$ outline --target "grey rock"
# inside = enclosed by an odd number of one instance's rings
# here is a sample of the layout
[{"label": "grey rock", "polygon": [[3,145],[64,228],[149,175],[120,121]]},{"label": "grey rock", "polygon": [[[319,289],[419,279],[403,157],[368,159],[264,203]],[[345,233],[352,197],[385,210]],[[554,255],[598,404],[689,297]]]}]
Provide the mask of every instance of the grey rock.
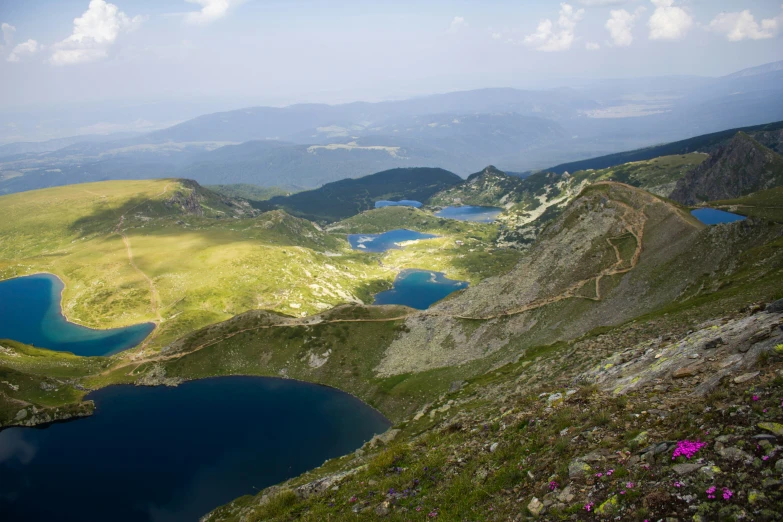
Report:
[{"label": "grey rock", "polygon": [[563,395],[560,393],[556,393],[551,395],[547,398],[547,404],[551,404],[563,398]]},{"label": "grey rock", "polygon": [[703,348],[706,349],[714,349],[718,347],[720,345],[725,344],[724,340],[720,337],[717,338],[706,342]]},{"label": "grey rock", "polygon": [[687,475],[694,472],[702,466],[699,464],[677,464],[671,468],[679,475]]},{"label": "grey rock", "polygon": [[783,312],[783,299],[780,299],[776,301],[767,305],[766,310],[766,312],[771,313],[778,313]]},{"label": "grey rock", "polygon": [[542,502],[537,498],[533,497],[529,504],[528,503],[527,508],[533,516],[537,517],[543,512],[544,506]]},{"label": "grey rock", "polygon": [[655,455],[657,455],[666,452],[668,448],[668,444],[666,443],[661,443],[656,446],[654,451]]},{"label": "grey rock", "polygon": [[770,434],[757,434],[752,437],[753,439],[770,441],[774,441],[778,438],[774,435]]},{"label": "grey rock", "polygon": [[377,506],[375,510],[375,514],[378,516],[384,517],[388,515],[389,515],[390,511],[389,502],[387,501]]},{"label": "grey rock", "polygon": [[592,469],[584,460],[580,459],[574,459],[569,466],[569,477],[572,479],[577,479],[583,477],[588,473],[592,471]]},{"label": "grey rock", "polygon": [[761,373],[757,371],[755,372],[747,373],[734,378],[734,382],[738,384],[744,383],[749,381],[753,379]]},{"label": "grey rock", "polygon": [[560,492],[557,497],[559,501],[563,503],[570,504],[574,500],[575,496],[571,491],[571,487],[568,486]]},{"label": "grey rock", "polygon": [[26,409],[19,410],[15,417],[15,420],[22,420],[26,418],[28,413]]},{"label": "grey rock", "polygon": [[728,460],[735,461],[743,461],[748,463],[753,461],[753,457],[749,454],[735,447],[730,447],[719,450],[719,454],[724,458]]},{"label": "grey rock", "polygon": [[499,447],[499,443],[495,442],[490,446],[489,451],[492,453],[494,453],[497,449]]},{"label": "grey rock", "polygon": [[449,392],[452,393],[460,390],[466,384],[465,381],[456,381],[452,382],[449,388]]}]

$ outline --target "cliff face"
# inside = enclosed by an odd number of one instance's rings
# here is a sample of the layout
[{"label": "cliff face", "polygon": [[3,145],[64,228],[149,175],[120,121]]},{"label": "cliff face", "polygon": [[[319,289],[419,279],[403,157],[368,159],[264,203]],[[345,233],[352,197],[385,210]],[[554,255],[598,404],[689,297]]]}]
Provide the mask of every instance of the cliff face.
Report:
[{"label": "cliff face", "polygon": [[701,202],[736,198],[750,193],[783,185],[783,157],[762,145],[745,133],[738,133],[731,141],[721,147],[704,162],[679,181],[671,196],[676,201],[686,204],[697,204]]}]

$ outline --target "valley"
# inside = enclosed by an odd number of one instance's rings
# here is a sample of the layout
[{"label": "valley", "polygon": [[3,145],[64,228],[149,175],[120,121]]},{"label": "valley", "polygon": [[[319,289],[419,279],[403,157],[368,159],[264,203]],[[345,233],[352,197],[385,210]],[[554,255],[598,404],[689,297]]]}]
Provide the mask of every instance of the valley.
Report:
[{"label": "valley", "polygon": [[[783,296],[783,223],[775,210],[779,177],[753,174],[777,163],[776,152],[761,148],[766,161],[748,169],[754,193],[727,184],[726,199],[700,207],[669,199],[710,177],[730,175],[712,166],[742,153],[750,138],[729,137],[709,155],[701,152],[657,157],[597,170],[512,176],[490,166],[460,182],[439,170],[396,171],[313,190],[255,200],[217,193],[188,180],[113,181],[52,188],[0,197],[0,208],[14,219],[0,235],[0,275],[11,282],[36,273],[52,273],[64,282],[61,309],[70,322],[101,329],[152,322],[156,329],[134,347],[112,354],[84,357],[9,340],[0,341],[0,421],[5,426],[28,426],[101,413],[101,393],[117,385],[188,386],[210,378],[263,377],[303,381],[339,388],[381,412],[393,428],[356,451],[297,477],[305,468],[270,480],[258,495],[245,496],[209,514],[204,520],[319,519],[353,513],[404,520],[417,505],[457,519],[487,512],[544,511],[558,517],[580,513],[589,501],[604,510],[689,510],[674,500],[652,509],[635,496],[616,500],[590,479],[581,493],[556,494],[543,509],[522,491],[537,491],[543,481],[578,484],[586,479],[575,470],[593,458],[613,463],[612,451],[632,452],[646,444],[621,432],[667,440],[717,419],[697,410],[679,414],[685,424],[645,426],[637,417],[622,422],[626,406],[671,412],[685,408],[686,382],[702,402],[725,379],[738,379],[758,367],[773,391],[782,362],[776,348],[783,339],[779,303],[764,307]],[[715,207],[748,216],[741,221],[707,226],[690,212]],[[701,343],[724,329],[722,356],[702,360]],[[638,459],[624,472],[651,495],[655,487]],[[674,469],[653,455],[644,464],[666,475]],[[420,200],[421,207],[393,205],[375,208],[375,201]],[[506,443],[511,425],[525,435],[521,446]],[[486,494],[475,496],[464,489],[479,477]],[[758,509],[772,509],[778,497],[768,490]],[[738,401],[739,388],[730,388],[717,401]],[[392,491],[375,499],[370,481]],[[406,488],[421,493],[421,500],[397,494]],[[733,343],[749,343],[749,351],[731,352]],[[450,207],[458,211],[449,218],[439,212]],[[618,354],[635,353],[617,364]],[[356,500],[340,498],[344,489]]]}]

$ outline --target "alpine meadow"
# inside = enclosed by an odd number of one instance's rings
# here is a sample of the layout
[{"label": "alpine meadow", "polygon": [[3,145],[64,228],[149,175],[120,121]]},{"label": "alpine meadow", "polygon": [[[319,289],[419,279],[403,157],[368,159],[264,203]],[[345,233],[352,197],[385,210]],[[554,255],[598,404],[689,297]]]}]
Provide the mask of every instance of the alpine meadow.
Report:
[{"label": "alpine meadow", "polygon": [[783,510],[783,5],[772,0],[693,2],[666,0],[487,2],[482,3],[222,0],[72,0],[0,4],[0,480],[0,519],[10,521],[119,522],[404,521],[776,521]]}]

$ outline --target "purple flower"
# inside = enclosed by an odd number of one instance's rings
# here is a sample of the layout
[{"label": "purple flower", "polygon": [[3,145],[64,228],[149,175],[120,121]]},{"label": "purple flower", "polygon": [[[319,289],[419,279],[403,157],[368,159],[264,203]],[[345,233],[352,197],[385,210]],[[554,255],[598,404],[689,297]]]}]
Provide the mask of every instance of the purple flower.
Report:
[{"label": "purple flower", "polygon": [[693,441],[687,440],[677,441],[677,446],[673,453],[672,460],[676,459],[679,456],[685,456],[688,460],[695,455],[700,449],[706,445],[706,443],[699,440]]},{"label": "purple flower", "polygon": [[555,481],[550,481],[549,486],[550,491],[553,491],[559,487],[559,484]]},{"label": "purple flower", "polygon": [[713,499],[715,498],[715,494],[716,488],[715,486],[711,486],[706,490],[707,496],[709,499]]},{"label": "purple flower", "polygon": [[584,507],[584,509],[588,512],[590,512],[592,509],[594,505],[594,503],[592,502],[588,502]]},{"label": "purple flower", "polygon": [[682,487],[682,483],[678,481],[676,481],[675,480],[674,485],[676,488],[680,488]]},{"label": "purple flower", "polygon": [[753,395],[752,398],[753,401],[757,401],[759,400],[759,396],[757,395]]},{"label": "purple flower", "polygon": [[770,457],[768,455],[764,455],[763,457],[762,455],[762,460],[765,461],[769,459]]},{"label": "purple flower", "polygon": [[633,489],[635,486],[636,485],[632,482],[628,482],[626,485],[627,488],[629,489]]},{"label": "purple flower", "polygon": [[596,477],[601,478],[603,475],[603,473],[599,472],[595,474]]},{"label": "purple flower", "polygon": [[728,500],[733,496],[733,492],[728,488],[723,486],[722,490],[723,494],[722,495],[724,500]]},{"label": "purple flower", "polygon": [[614,470],[612,469],[610,469],[606,471],[606,474],[607,476],[611,476],[614,472]]}]

